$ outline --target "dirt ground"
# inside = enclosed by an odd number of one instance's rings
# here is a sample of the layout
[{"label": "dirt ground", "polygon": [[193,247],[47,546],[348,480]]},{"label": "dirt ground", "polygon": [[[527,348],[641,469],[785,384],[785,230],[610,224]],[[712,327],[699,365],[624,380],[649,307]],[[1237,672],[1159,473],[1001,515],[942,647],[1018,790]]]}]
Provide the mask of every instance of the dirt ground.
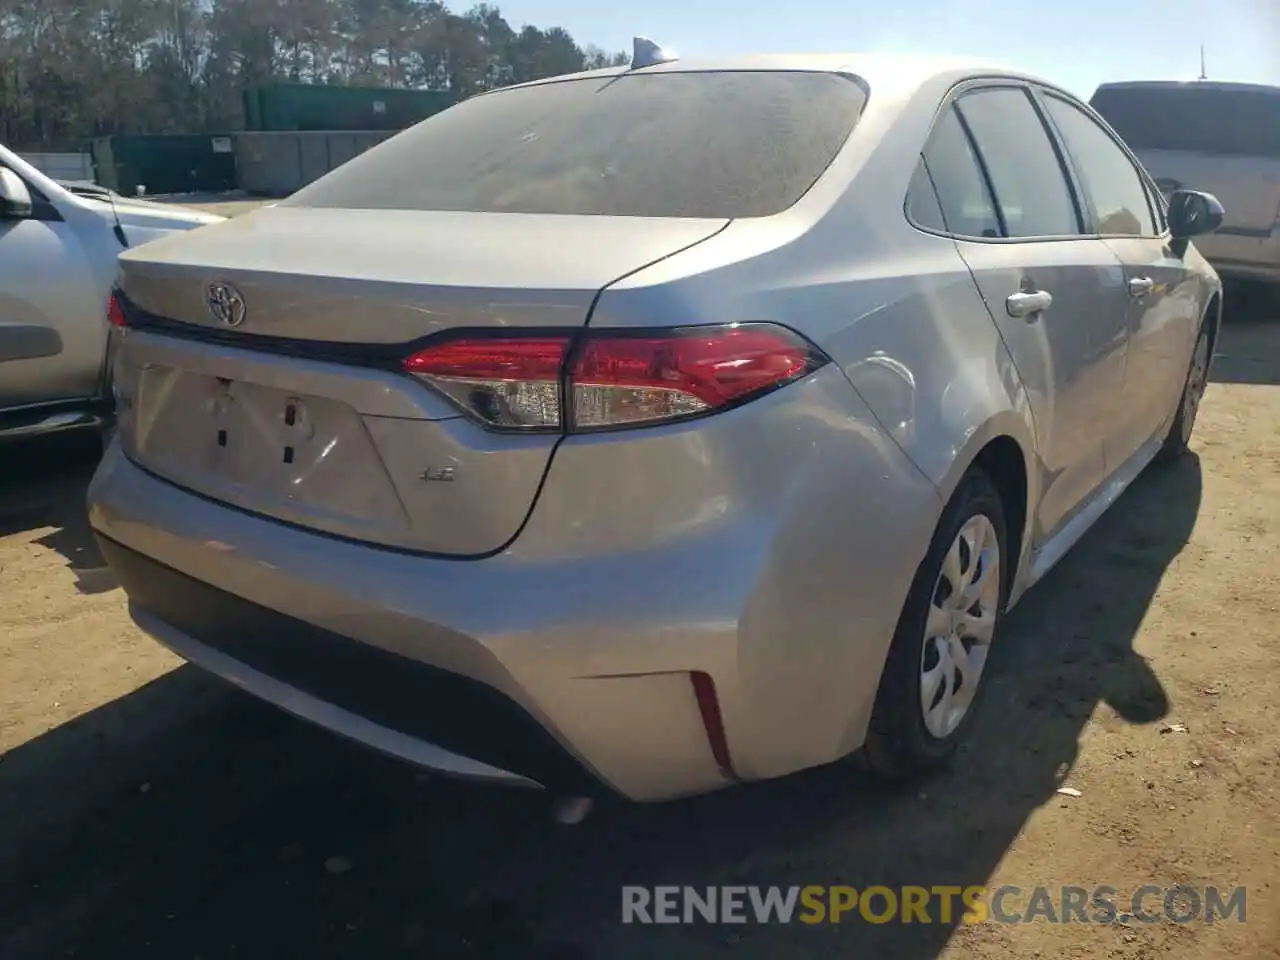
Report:
[{"label": "dirt ground", "polygon": [[[886,789],[841,766],[666,806],[605,808],[573,829],[553,825],[542,796],[435,781],[278,714],[185,667],[137,632],[87,533],[82,501],[95,453],[87,441],[67,440],[4,450],[0,512],[0,955],[9,960],[62,957],[196,958],[441,957],[585,960],[944,958],[1236,958],[1280,957],[1280,710],[1276,694],[1280,663],[1280,328],[1262,309],[1235,304],[1230,313],[1190,458],[1144,476],[1009,620],[978,735],[952,773],[906,789]],[[731,884],[1112,885],[1123,893],[1145,884],[1247,886],[1247,922],[1082,925],[911,924],[623,926],[619,921],[622,884]]]}]

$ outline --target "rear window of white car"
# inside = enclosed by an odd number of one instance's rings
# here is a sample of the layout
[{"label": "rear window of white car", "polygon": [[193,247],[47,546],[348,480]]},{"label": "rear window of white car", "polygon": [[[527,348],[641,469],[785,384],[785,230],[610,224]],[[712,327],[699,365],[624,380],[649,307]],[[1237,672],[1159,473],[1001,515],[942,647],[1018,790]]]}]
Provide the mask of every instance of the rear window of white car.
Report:
[{"label": "rear window of white car", "polygon": [[845,75],[800,71],[733,71],[729,72],[667,72],[578,79],[499,91],[474,97],[419,124],[349,162],[284,201],[281,206],[657,217],[726,218],[770,216],[792,206],[821,176],[852,131],[867,99],[862,85]]},{"label": "rear window of white car", "polygon": [[1090,104],[1133,149],[1184,151],[1212,155],[1280,158],[1280,89],[1267,87],[1223,86],[1194,82],[1182,84],[1122,84],[1099,87]]}]

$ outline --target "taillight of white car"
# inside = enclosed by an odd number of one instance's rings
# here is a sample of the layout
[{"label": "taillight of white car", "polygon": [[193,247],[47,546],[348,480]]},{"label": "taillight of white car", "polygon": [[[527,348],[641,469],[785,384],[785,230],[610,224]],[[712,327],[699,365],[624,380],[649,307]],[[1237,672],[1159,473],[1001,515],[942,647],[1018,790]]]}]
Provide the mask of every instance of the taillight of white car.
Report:
[{"label": "taillight of white car", "polygon": [[111,325],[121,329],[126,328],[128,324],[127,316],[124,310],[122,301],[118,293],[114,290],[109,294],[107,314]]},{"label": "taillight of white car", "polygon": [[639,330],[584,330],[551,335],[475,332],[460,332],[403,360],[403,369],[433,386],[491,430],[586,432],[665,423],[719,412],[746,403],[805,376],[830,361],[821,351],[788,328],[766,323]]}]

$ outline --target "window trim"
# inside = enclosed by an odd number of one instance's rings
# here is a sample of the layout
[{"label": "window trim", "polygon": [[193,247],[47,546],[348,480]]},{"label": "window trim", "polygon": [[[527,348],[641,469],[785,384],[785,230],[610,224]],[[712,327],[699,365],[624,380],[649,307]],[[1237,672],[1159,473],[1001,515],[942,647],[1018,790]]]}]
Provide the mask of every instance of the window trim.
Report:
[{"label": "window trim", "polygon": [[[931,121],[918,157],[923,160],[924,152],[937,124],[945,112],[956,105],[963,96],[984,90],[1013,88],[1022,91],[1027,98],[1049,141],[1059,165],[1059,171],[1067,187],[1080,233],[1061,235],[1040,235],[1025,237],[977,237],[956,233],[949,228],[945,233],[920,225],[910,215],[906,192],[903,199],[903,215],[913,228],[934,236],[944,236],[957,241],[1003,245],[1026,243],[1061,242],[1098,239],[1098,235],[1084,232],[1086,225],[1082,193],[1069,157],[1064,151],[1055,128],[1051,126],[1037,97],[1038,84],[1015,77],[992,75],[966,78],[953,86],[943,97]],[[1002,230],[1007,233],[1004,214],[991,182],[985,158],[961,110],[955,111],[977,161],[980,174]],[[936,193],[936,186],[930,172],[930,181]]]},{"label": "window trim", "polygon": [[[966,141],[974,158],[978,172],[996,220],[1001,236],[994,238],[981,238],[989,240],[1005,240],[1010,239],[1008,223],[996,192],[988,163],[978,146],[976,137],[960,105],[961,98],[957,98],[951,105]],[[939,206],[943,209],[941,201],[939,196]]]},{"label": "window trim", "polygon": [[1171,231],[1168,223],[1167,208],[1163,193],[1148,172],[1143,168],[1143,178],[1149,201],[1155,215],[1155,221],[1161,231],[1159,235],[1161,239],[1167,240],[1171,239]]},{"label": "window trim", "polygon": [[[924,151],[938,124],[948,111],[954,111],[964,137],[972,152],[975,165],[982,187],[1000,228],[1005,229],[1003,216],[997,204],[984,168],[984,162],[977,152],[967,125],[959,111],[954,109],[954,100],[949,94],[941,102],[929,127],[924,144],[917,155],[917,166],[923,168],[945,228],[940,231],[932,227],[921,224],[911,214],[910,205],[911,179],[903,198],[903,215],[909,225],[920,232],[937,237],[978,242],[997,242],[1008,241],[1007,237],[983,237],[960,233],[952,230],[947,220],[938,190]],[[911,175],[914,180],[915,167]]]},{"label": "window trim", "polygon": [[949,230],[946,214],[942,207],[936,185],[925,157],[922,152],[918,157],[916,166],[913,170],[904,199],[904,214],[909,224],[932,235],[944,235],[931,228],[921,226],[911,215],[912,188],[916,182],[916,171],[923,171],[926,188],[945,230]]},{"label": "window trim", "polygon": [[[1094,110],[1079,100],[1053,88],[1036,85],[1032,95],[1043,99],[1053,98],[1079,110],[1089,119],[1093,121],[1128,161],[1143,189],[1151,224],[1159,230],[1155,233],[1123,234],[1101,233],[1097,210],[1090,199],[1087,204],[1090,235],[1100,239],[1165,239],[1169,233],[1166,218],[1153,209],[1152,184],[1148,173],[1124,142]],[[1073,176],[1079,181],[1081,198],[1088,200],[1084,187],[1083,178],[1079,176],[1076,162],[1067,145],[1065,137],[1050,114],[1047,106],[1042,106],[1044,119],[1071,165]]]},{"label": "window trim", "polygon": [[[919,223],[911,214],[910,208],[911,184],[910,180],[903,201],[903,215],[910,226],[929,235],[957,239],[972,239],[984,241],[995,241],[1007,238],[976,237],[956,232],[947,222],[946,212],[941,200],[932,171],[923,150],[917,155],[917,168],[923,169],[944,227],[942,231]],[[926,145],[938,123],[948,111],[953,111],[962,133],[973,154],[974,163],[984,193],[1000,229],[1005,230],[1003,216],[998,207],[981,159],[976,150],[966,123],[958,110],[954,110],[954,104],[946,101],[938,111],[931,125]],[[913,181],[916,167],[912,170]]]}]

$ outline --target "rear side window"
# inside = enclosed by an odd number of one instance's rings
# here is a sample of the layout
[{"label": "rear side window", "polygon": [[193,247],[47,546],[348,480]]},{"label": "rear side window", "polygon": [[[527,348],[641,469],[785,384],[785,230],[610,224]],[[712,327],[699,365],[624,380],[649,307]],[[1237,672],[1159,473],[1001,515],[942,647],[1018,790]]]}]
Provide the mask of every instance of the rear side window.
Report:
[{"label": "rear side window", "polygon": [[1280,89],[1219,87],[1209,84],[1183,84],[1100,87],[1091,100],[1091,105],[1120,135],[1132,149],[1185,151],[1211,155],[1229,155],[1280,158]]},{"label": "rear side window", "polygon": [[793,205],[825,171],[851,132],[866,101],[861,85],[846,76],[819,72],[740,71],[640,74],[573,80],[500,91],[474,97],[425,121],[342,166],[286,200],[283,206],[659,217],[728,218],[770,216]]},{"label": "rear side window", "polygon": [[[938,119],[923,152],[922,165],[917,170],[909,192],[908,213],[920,227],[942,230],[959,236],[996,238],[1002,235],[996,211],[968,137],[953,107],[947,109]],[[931,179],[935,189],[942,223],[931,221],[927,196],[922,196]]]},{"label": "rear side window", "polygon": [[1155,236],[1158,232],[1152,220],[1146,185],[1134,164],[1106,131],[1092,118],[1075,106],[1054,95],[1045,95],[1044,103],[1072,158],[1084,191],[1092,206],[1099,234],[1113,236]]},{"label": "rear side window", "polygon": [[911,222],[926,229],[941,232],[947,232],[947,225],[937,196],[922,157],[916,167],[909,187],[906,208],[908,217]]},{"label": "rear side window", "polygon": [[1055,148],[1027,92],[1019,88],[988,88],[959,97],[957,107],[972,134],[987,173],[1009,237],[1022,238],[1077,235],[1081,229],[1072,196]]}]

